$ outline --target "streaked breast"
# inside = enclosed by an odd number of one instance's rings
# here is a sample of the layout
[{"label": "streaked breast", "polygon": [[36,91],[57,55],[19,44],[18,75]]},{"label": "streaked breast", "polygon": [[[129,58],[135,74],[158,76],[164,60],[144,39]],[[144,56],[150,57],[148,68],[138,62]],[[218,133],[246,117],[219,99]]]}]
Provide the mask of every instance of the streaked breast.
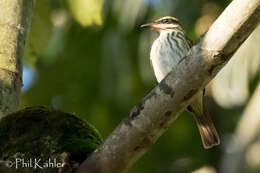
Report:
[{"label": "streaked breast", "polygon": [[186,55],[189,50],[189,48],[188,44],[185,40],[185,38],[182,34],[182,33],[175,31],[163,31],[165,32],[161,32],[160,36],[155,40],[152,46],[150,57],[156,78],[159,83],[170,71],[175,69],[179,61]]}]

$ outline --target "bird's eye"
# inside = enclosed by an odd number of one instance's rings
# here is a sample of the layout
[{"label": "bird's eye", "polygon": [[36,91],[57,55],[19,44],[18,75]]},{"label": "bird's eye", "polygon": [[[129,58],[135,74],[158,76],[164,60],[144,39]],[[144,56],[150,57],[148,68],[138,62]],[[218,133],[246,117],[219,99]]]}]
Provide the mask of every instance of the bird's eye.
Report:
[{"label": "bird's eye", "polygon": [[170,22],[169,19],[165,19],[164,18],[163,23],[169,23]]},{"label": "bird's eye", "polygon": [[162,23],[171,24],[173,21],[170,19],[164,19],[163,18]]}]

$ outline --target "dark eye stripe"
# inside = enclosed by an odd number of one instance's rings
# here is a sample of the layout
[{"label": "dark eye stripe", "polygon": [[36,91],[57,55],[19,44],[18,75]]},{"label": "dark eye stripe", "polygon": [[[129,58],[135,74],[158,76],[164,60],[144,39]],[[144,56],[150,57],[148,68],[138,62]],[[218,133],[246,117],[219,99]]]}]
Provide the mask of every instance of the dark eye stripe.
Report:
[{"label": "dark eye stripe", "polygon": [[161,19],[163,20],[157,22],[167,24],[175,23],[177,23],[179,22],[172,19]]},{"label": "dark eye stripe", "polygon": [[167,24],[172,23],[172,20],[168,19],[164,19],[163,22],[164,23],[169,23]]}]

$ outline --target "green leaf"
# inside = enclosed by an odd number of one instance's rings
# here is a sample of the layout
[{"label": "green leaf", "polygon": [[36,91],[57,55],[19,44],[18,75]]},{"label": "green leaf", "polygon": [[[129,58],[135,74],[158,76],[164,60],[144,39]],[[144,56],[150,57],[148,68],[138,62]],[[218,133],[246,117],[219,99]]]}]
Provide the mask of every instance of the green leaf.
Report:
[{"label": "green leaf", "polygon": [[102,9],[104,0],[67,0],[69,8],[71,12],[73,17],[83,26],[87,26],[95,24],[100,25],[102,24]]}]

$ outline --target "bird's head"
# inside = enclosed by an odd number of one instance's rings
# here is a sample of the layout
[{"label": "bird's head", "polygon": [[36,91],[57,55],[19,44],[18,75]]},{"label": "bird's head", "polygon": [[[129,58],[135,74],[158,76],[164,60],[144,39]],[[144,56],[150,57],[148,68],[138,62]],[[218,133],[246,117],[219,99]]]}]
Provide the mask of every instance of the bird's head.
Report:
[{"label": "bird's head", "polygon": [[154,30],[158,32],[168,30],[179,30],[177,29],[181,30],[182,28],[180,24],[178,19],[175,18],[170,16],[166,16],[156,20],[153,22],[146,24],[141,25],[142,28],[147,27],[152,30]]}]

